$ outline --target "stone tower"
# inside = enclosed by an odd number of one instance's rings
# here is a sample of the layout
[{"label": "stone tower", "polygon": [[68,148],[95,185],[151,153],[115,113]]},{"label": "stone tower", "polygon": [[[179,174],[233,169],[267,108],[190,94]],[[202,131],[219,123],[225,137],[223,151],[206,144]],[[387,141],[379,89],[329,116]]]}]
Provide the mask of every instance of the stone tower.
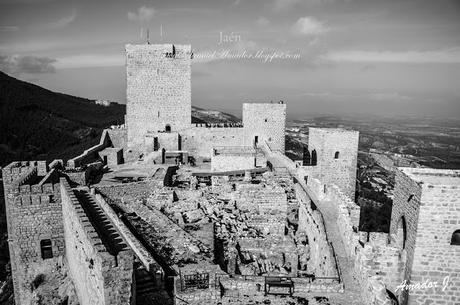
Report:
[{"label": "stone tower", "polygon": [[285,150],[285,132],[286,110],[286,104],[281,102],[277,103],[243,103],[243,113],[242,118],[245,136],[245,145],[261,144],[265,142],[269,145],[272,150],[278,151],[284,154]]},{"label": "stone tower", "polygon": [[55,184],[53,173],[47,174],[45,161],[31,161],[27,162],[14,162],[2,169],[5,195],[5,204],[8,227],[8,238],[15,298],[16,304],[29,304],[32,296],[31,284],[38,275],[54,268],[58,262],[58,258],[64,256],[64,242],[61,201],[59,184]]},{"label": "stone tower", "polygon": [[406,280],[408,284],[413,284],[429,282],[437,282],[437,287],[417,289],[409,291],[405,290],[397,292],[401,304],[444,304],[449,305],[460,304],[460,295],[457,290],[460,285],[460,266],[459,262],[460,254],[460,170],[445,170],[425,168],[399,168],[396,174],[396,180],[390,228],[391,243],[404,250],[401,259],[401,279]]},{"label": "stone tower", "polygon": [[127,111],[126,118],[128,147],[132,148],[144,144],[144,136],[149,131],[155,132],[162,131],[167,132],[190,128],[191,122],[191,45],[175,45],[169,44],[155,45],[145,44],[143,45],[126,45],[127,87]]},{"label": "stone tower", "polygon": [[359,132],[342,129],[326,128],[309,128],[309,138],[308,147],[310,154],[310,165],[315,167],[311,172],[313,177],[318,179],[325,184],[334,184],[338,186],[345,195],[354,201],[355,196],[356,178]]}]

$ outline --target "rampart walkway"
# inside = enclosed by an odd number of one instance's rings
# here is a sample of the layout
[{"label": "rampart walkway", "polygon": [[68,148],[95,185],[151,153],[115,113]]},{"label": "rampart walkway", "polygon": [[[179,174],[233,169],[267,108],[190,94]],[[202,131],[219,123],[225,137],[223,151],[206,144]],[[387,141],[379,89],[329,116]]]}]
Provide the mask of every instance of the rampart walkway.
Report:
[{"label": "rampart walkway", "polygon": [[[334,304],[349,305],[359,305],[364,304],[360,291],[360,286],[354,275],[353,258],[347,256],[344,245],[337,226],[337,211],[332,202],[319,199],[317,195],[307,186],[303,177],[301,177],[293,162],[287,157],[279,152],[270,151],[267,147],[263,149],[268,161],[273,165],[274,170],[288,171],[291,176],[296,178],[298,182],[307,193],[318,208],[323,217],[328,239],[332,244],[338,260],[338,266],[345,289],[345,293],[330,293],[326,295]],[[323,292],[321,295],[325,295]]]}]

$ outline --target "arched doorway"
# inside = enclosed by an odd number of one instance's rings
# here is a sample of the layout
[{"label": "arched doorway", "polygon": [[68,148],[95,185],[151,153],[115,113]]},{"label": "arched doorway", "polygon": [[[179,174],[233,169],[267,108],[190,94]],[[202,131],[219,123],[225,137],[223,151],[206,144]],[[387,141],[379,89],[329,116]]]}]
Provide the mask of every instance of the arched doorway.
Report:
[{"label": "arched doorway", "polygon": [[456,230],[452,235],[451,240],[451,245],[455,245],[460,246],[460,230]]},{"label": "arched doorway", "polygon": [[308,146],[305,146],[303,149],[303,166],[309,166],[311,162],[311,158],[310,153],[308,149]]},{"label": "arched doorway", "polygon": [[396,245],[401,249],[405,249],[406,244],[407,232],[406,221],[404,216],[402,216],[399,220],[397,224],[396,239]]},{"label": "arched doorway", "polygon": [[316,166],[317,164],[317,154],[316,150],[313,150],[311,154],[311,164],[312,166]]}]

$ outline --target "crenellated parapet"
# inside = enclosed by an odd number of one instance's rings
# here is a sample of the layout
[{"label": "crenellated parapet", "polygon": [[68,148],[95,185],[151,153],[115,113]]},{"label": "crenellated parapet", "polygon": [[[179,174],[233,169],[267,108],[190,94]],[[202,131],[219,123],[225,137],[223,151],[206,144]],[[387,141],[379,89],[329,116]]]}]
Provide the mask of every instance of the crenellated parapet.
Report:
[{"label": "crenellated parapet", "polygon": [[347,215],[350,219],[353,227],[357,230],[359,226],[360,212],[360,207],[352,200],[342,191],[341,191],[339,187],[335,185],[326,186],[326,198],[334,202],[340,203],[338,206],[341,215]]},{"label": "crenellated parapet", "polygon": [[38,185],[40,184],[32,185],[25,184],[9,189],[11,190],[13,194],[21,196],[23,195],[32,194],[53,194],[59,191],[59,184],[47,183],[46,184]]},{"label": "crenellated parapet", "polygon": [[113,224],[104,215],[99,204],[92,196],[87,189],[72,189],[66,179],[62,178],[60,185],[62,197],[62,204],[65,242],[66,246],[66,255],[71,277],[76,286],[77,294],[82,305],[103,304],[128,304],[131,297],[131,289],[133,270],[133,259],[134,253],[129,249]]},{"label": "crenellated parapet", "polygon": [[47,163],[43,161],[25,161],[21,162],[14,162],[3,169],[5,196],[5,208],[7,217],[8,233],[8,239],[16,304],[28,304],[33,296],[29,288],[31,283],[41,269],[43,273],[48,268],[52,268],[57,258],[63,256],[65,248],[63,234],[61,201],[59,184],[53,184],[53,179],[57,178],[53,170],[47,172]]},{"label": "crenellated parapet", "polygon": [[195,127],[204,128],[242,128],[245,126],[241,123],[196,123],[192,125]]}]

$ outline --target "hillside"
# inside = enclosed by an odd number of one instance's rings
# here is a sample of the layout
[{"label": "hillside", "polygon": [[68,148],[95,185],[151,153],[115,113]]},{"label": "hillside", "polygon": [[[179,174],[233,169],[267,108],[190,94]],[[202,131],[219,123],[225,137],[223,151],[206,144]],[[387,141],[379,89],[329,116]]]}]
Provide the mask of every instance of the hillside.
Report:
[{"label": "hillside", "polygon": [[[111,125],[123,124],[124,117],[126,109],[125,105],[113,103],[107,106],[97,104],[92,100],[54,92],[35,85],[14,78],[0,71],[0,166],[3,166],[14,160],[51,159],[58,158],[67,159],[80,153],[85,149],[97,142],[103,129]],[[192,113],[192,122],[196,123],[235,122],[239,118],[217,111],[209,111],[193,106]]]}]

